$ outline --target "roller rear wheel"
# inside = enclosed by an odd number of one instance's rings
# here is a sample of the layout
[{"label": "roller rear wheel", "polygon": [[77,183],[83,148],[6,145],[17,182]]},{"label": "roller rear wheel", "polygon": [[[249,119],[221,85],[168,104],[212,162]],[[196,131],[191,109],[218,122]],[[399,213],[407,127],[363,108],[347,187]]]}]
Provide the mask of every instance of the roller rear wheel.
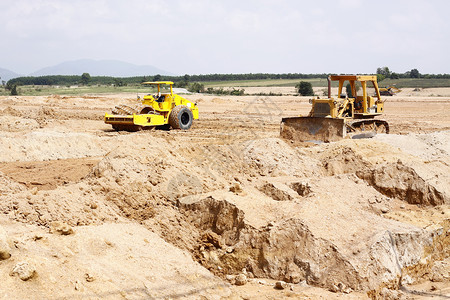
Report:
[{"label": "roller rear wheel", "polygon": [[193,116],[192,112],[188,107],[183,105],[179,105],[174,108],[171,112],[169,118],[169,123],[172,128],[177,129],[187,130],[188,129],[192,126],[193,120]]}]

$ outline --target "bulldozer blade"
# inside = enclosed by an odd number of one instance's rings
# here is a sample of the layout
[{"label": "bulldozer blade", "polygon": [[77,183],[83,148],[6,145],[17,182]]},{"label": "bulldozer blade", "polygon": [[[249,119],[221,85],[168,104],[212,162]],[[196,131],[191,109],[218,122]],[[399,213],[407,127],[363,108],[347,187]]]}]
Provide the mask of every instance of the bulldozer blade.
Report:
[{"label": "bulldozer blade", "polygon": [[331,142],[340,140],[346,136],[346,128],[344,119],[321,118],[317,117],[291,117],[289,118],[283,118],[281,122],[280,136],[287,139],[304,142],[311,141],[316,141]]}]

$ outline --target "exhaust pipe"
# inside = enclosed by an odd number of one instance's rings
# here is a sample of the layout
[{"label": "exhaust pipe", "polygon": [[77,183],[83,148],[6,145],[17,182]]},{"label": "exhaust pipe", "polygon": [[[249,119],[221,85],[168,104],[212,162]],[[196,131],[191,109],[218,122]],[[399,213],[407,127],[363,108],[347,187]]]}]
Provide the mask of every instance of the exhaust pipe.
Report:
[{"label": "exhaust pipe", "polygon": [[329,75],[327,79],[328,83],[328,97],[330,100],[331,96],[331,79]]}]

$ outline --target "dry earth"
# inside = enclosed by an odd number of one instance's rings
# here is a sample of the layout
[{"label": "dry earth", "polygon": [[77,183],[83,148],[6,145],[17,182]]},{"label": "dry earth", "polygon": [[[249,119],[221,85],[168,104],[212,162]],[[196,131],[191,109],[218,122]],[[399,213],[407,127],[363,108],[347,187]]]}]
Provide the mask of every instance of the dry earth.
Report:
[{"label": "dry earth", "polygon": [[[406,89],[397,96],[389,97],[385,107],[392,134],[365,140],[344,140],[334,143],[317,145],[287,141],[279,138],[280,117],[309,113],[308,98],[293,96],[266,97],[246,96],[236,97],[186,96],[199,104],[200,118],[189,131],[150,130],[133,133],[114,131],[102,121],[102,115],[118,104],[135,103],[135,95],[19,97],[0,97],[0,299],[106,299],[179,298],[206,299],[366,299],[449,299],[450,293],[450,89],[429,89],[418,91]],[[289,88],[248,88],[256,92],[289,92]],[[283,289],[273,288],[278,280]]]}]

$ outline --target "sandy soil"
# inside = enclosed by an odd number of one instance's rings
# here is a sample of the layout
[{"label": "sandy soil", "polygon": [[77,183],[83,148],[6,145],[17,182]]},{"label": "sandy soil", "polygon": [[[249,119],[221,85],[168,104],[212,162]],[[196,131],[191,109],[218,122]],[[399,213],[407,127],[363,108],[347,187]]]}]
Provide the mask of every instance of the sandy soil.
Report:
[{"label": "sandy soil", "polygon": [[[385,119],[390,123],[391,134],[364,140],[345,140],[328,144],[300,144],[278,138],[280,118],[309,113],[308,97],[290,96],[218,96],[196,94],[185,96],[199,105],[200,117],[189,131],[150,130],[132,133],[113,131],[101,118],[116,105],[136,103],[135,95],[0,97],[0,298],[11,299],[125,298],[260,299],[298,298],[303,299],[421,299],[450,297],[450,96],[450,89],[403,90],[400,94],[387,98]],[[245,92],[294,92],[291,88],[250,88]],[[247,284],[237,285],[236,276],[247,277]],[[284,289],[274,289],[276,281],[286,281]]]}]

